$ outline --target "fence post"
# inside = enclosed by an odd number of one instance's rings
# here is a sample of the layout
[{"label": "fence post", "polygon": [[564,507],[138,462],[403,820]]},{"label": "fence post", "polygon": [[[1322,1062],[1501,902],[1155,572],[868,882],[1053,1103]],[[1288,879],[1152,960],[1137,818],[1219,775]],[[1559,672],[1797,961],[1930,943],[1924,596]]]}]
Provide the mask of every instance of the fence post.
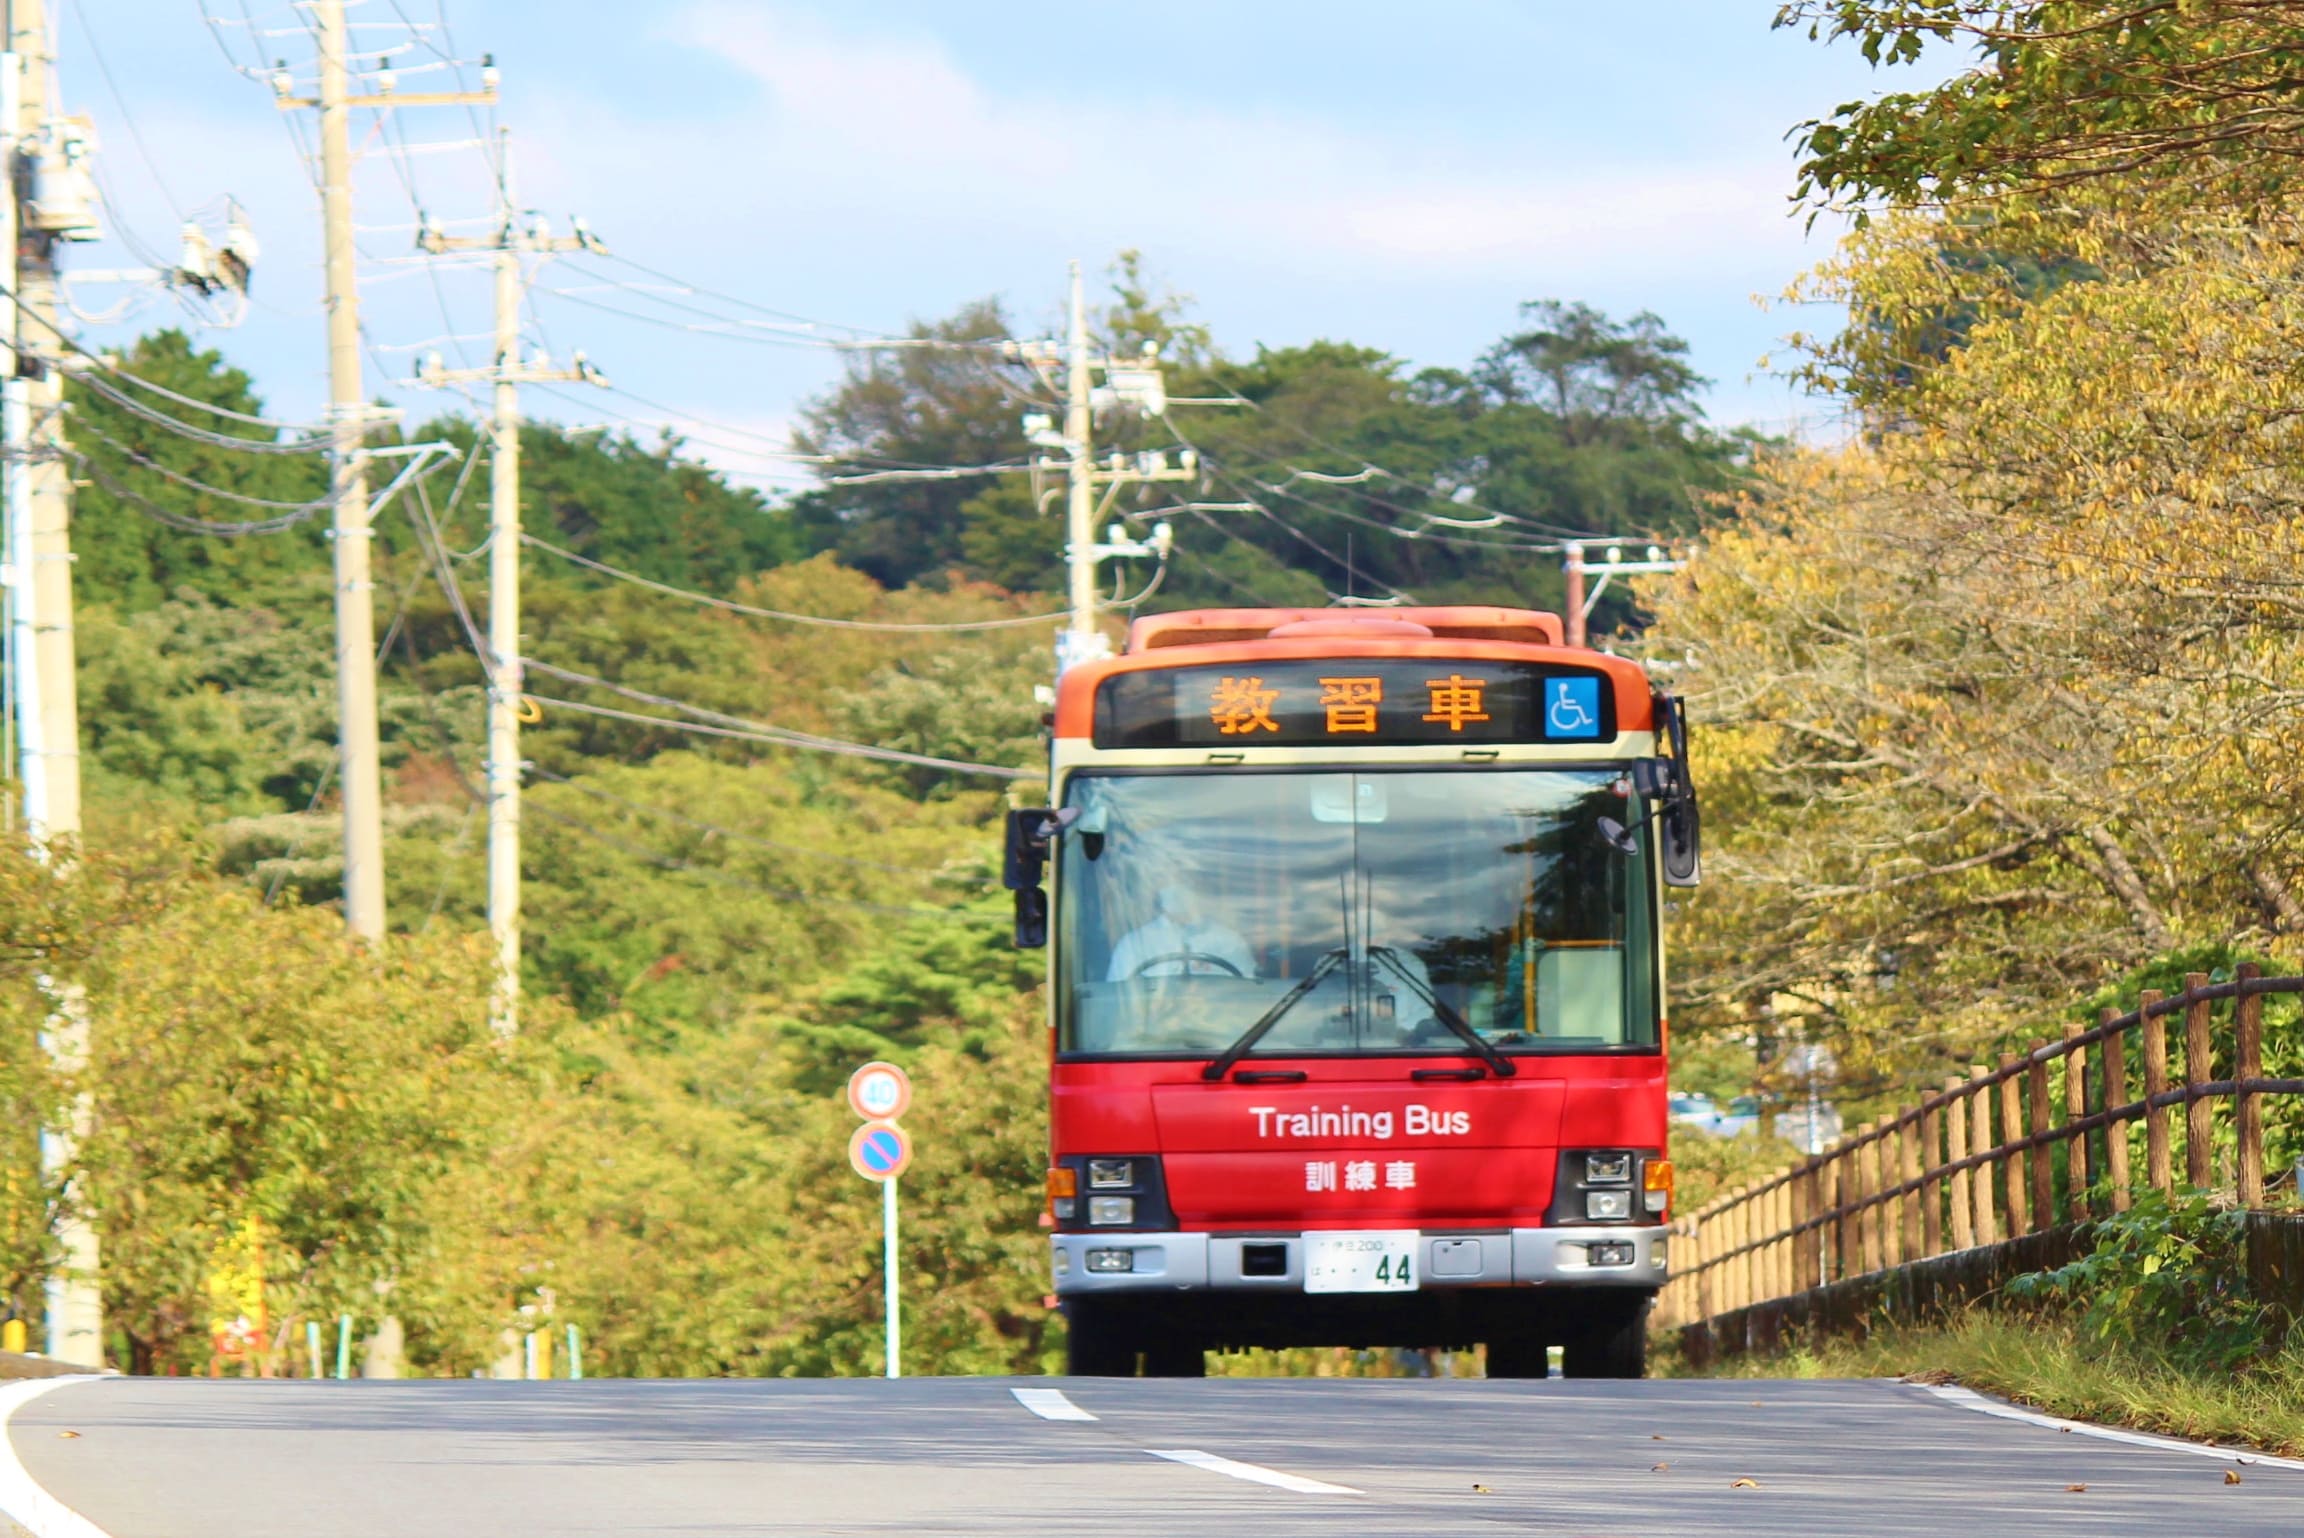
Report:
[{"label": "fence post", "polygon": [[[2021,1062],[2017,1054],[2005,1051],[2000,1058],[2000,1068],[2004,1075],[1999,1084],[2000,1116],[2000,1145],[2004,1148],[2021,1140],[2025,1134],[2021,1077],[2014,1072]],[[2027,1179],[2028,1162],[2023,1152],[2010,1152],[2000,1161],[2004,1171],[2007,1232],[2011,1239],[2030,1231],[2029,1192]]]},{"label": "fence post", "polygon": [[[2192,1088],[2213,1081],[2211,1029],[2211,1001],[2195,996],[2210,984],[2206,973],[2192,973],[2185,976],[2188,999],[2185,1014],[2185,1084]],[[2205,1189],[2213,1184],[2212,1143],[2212,1100],[2196,1095],[2185,1103],[2187,1183],[2195,1189]]]},{"label": "fence post", "polygon": [[1816,1283],[1816,1267],[1809,1263],[1809,1233],[1801,1228],[1811,1216],[1816,1216],[1816,1202],[1811,1201],[1811,1181],[1816,1178],[1816,1160],[1805,1158],[1793,1166],[1793,1178],[1786,1182],[1786,1195],[1790,1207],[1782,1226],[1790,1230],[1790,1254],[1787,1258],[1793,1273],[1785,1292],[1804,1292]]},{"label": "fence post", "polygon": [[1832,1179],[1832,1201],[1839,1214],[1835,1224],[1835,1279],[1845,1279],[1857,1274],[1861,1268],[1860,1226],[1855,1204],[1858,1198],[1858,1184],[1855,1152],[1849,1137],[1844,1136],[1835,1155]]},{"label": "fence post", "polygon": [[2168,1067],[2165,1016],[2152,1011],[2164,996],[2159,990],[2143,990],[2139,1007],[2143,1045],[2147,1143],[2147,1181],[2152,1188],[2171,1195],[2173,1188],[2172,1163],[2166,1107],[2151,1103],[2168,1088]]},{"label": "fence post", "polygon": [[[2127,1120],[2109,1120],[2105,1132],[2105,1173],[2113,1212],[2125,1212],[2131,1207],[2129,1133]],[[2111,1032],[2102,1042],[2101,1067],[2103,1107],[2108,1113],[2131,1104],[2126,1080],[2124,1032]],[[2115,1010],[2108,1006],[2102,1011],[2102,1023],[2109,1025],[2117,1016]]]},{"label": "fence post", "polygon": [[[2053,1193],[2053,1163],[2051,1146],[2044,1140],[2032,1148],[2028,1156],[2031,1179],[2032,1232],[2051,1227],[2055,1220]],[[2045,1134],[2051,1129],[2047,1062],[2039,1055],[2040,1047],[2036,1046],[2031,1054],[2027,1074],[2029,1106],[2029,1131],[2036,1136]]]},{"label": "fence post", "polygon": [[[2066,1194],[2066,1216],[2073,1220],[2084,1220],[2090,1215],[2087,1195],[2089,1163],[2088,1136],[2083,1132],[2065,1139],[2067,1167]],[[2073,1045],[2064,1058],[2065,1124],[2069,1126],[2084,1119],[2087,1113],[2086,1047]],[[2064,1034],[2067,1040],[2082,1034],[2085,1028],[2076,1020],[2067,1024]]]},{"label": "fence post", "polygon": [[[1947,1181],[1951,1239],[1953,1250],[1965,1250],[1975,1245],[1974,1214],[1974,1183],[1971,1170],[1952,1172]],[[1967,1103],[1964,1093],[1965,1081],[1955,1074],[1944,1081],[1944,1110],[1946,1164],[1956,1164],[1969,1155]]]},{"label": "fence post", "polygon": [[[1991,1128],[1991,1090],[1982,1081],[1990,1075],[1989,1066],[1978,1064],[1971,1068],[1973,1102],[1970,1120],[1970,1156],[1980,1158],[1989,1154],[1994,1146]],[[1994,1164],[1988,1161],[1972,1169],[1976,1244],[1987,1247],[1997,1242],[1998,1228],[1994,1196]]]},{"label": "fence post", "polygon": [[1783,1298],[1802,1289],[1798,1279],[1792,1231],[1797,1176],[1788,1174],[1778,1189],[1775,1196],[1779,1241],[1773,1250],[1775,1261],[1775,1295]]},{"label": "fence post", "polygon": [[1918,1173],[1924,1178],[1919,1192],[1920,1253],[1923,1258],[1943,1254],[1943,1181],[1937,1176],[1943,1147],[1943,1116],[1940,1102],[1932,1097],[1924,1100],[1918,1126]]},{"label": "fence post", "polygon": [[1897,1143],[1899,1156],[1898,1181],[1913,1186],[1898,1202],[1902,1223],[1901,1260],[1907,1263],[1923,1258],[1932,1251],[1923,1247],[1923,1210],[1924,1194],[1918,1183],[1921,1174],[1922,1152],[1922,1122],[1917,1116],[1905,1121],[1899,1132]]},{"label": "fence post", "polygon": [[1692,1218],[1692,1246],[1697,1260],[1693,1273],[1695,1282],[1695,1309],[1699,1321],[1709,1321],[1715,1314],[1714,1302],[1716,1293],[1714,1274],[1710,1262],[1712,1224],[1706,1219],[1711,1209],[1707,1207]]},{"label": "fence post", "polygon": [[[2236,1096],[2236,1176],[2238,1204],[2245,1210],[2264,1206],[2264,1174],[2261,1100],[2257,1095],[2243,1089]],[[2244,1082],[2261,1076],[2261,995],[2242,992],[2235,1002],[2235,1047],[2233,1077]],[[2235,974],[2243,990],[2260,976],[2260,969],[2255,963],[2242,963]]]},{"label": "fence post", "polygon": [[1860,1267],[1866,1275],[1884,1269],[1882,1230],[1885,1215],[1877,1199],[1882,1190],[1883,1118],[1875,1118],[1864,1129],[1856,1157],[1857,1198],[1861,1204],[1859,1218]]},{"label": "fence post", "polygon": [[1874,1189],[1881,1196],[1877,1207],[1881,1265],[1892,1269],[1902,1263],[1902,1199],[1888,1194],[1899,1182],[1901,1130],[1893,1116],[1882,1120],[1880,1137],[1877,1143],[1876,1169],[1878,1178]]},{"label": "fence post", "polygon": [[1725,1241],[1729,1254],[1726,1265],[1727,1281],[1725,1304],[1727,1312],[1742,1309],[1750,1303],[1748,1234],[1749,1228],[1749,1203],[1741,1194],[1732,1198],[1727,1214]]}]

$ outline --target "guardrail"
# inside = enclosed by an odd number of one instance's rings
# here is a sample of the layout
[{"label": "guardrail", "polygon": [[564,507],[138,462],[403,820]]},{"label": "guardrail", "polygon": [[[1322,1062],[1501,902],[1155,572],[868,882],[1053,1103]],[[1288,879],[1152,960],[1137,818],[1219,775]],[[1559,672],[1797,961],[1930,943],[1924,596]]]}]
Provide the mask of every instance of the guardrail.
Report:
[{"label": "guardrail", "polygon": [[[2263,1096],[2304,1094],[2304,1080],[2262,1074],[2262,998],[2304,992],[2304,977],[2265,978],[2254,965],[2241,965],[2230,983],[2191,973],[2179,995],[2143,992],[2138,1010],[2067,1028],[2063,1037],[1951,1078],[1916,1105],[1849,1134],[1820,1154],[1724,1195],[1673,1223],[1674,1275],[1660,1298],[1655,1323],[1682,1328],[1837,1282],[2087,1219],[2100,1199],[2112,1212],[2131,1206],[2138,1120],[2146,1186],[2173,1191],[2176,1110],[2180,1107],[2185,1181],[2197,1189],[2217,1185],[2217,1102],[2229,1101],[2230,1187],[2240,1207],[2262,1208],[2265,1196]],[[2179,1066],[2172,1068],[2169,1022],[2180,1017]]]}]

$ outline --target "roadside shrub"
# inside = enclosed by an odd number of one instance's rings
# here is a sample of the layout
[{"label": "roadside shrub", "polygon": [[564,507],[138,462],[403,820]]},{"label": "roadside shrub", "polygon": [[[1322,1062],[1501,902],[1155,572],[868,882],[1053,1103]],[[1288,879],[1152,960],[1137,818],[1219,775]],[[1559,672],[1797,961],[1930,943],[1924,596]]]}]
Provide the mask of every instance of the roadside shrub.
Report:
[{"label": "roadside shrub", "polygon": [[2154,1189],[2139,1194],[2132,1208],[2092,1224],[2090,1252],[2065,1266],[2016,1278],[2007,1291],[2016,1300],[2076,1311],[2082,1334],[2103,1342],[2231,1369],[2261,1355],[2271,1346],[2268,1310],[2247,1292],[2244,1213],[2215,1206],[2205,1192],[2187,1192],[2171,1197]]}]

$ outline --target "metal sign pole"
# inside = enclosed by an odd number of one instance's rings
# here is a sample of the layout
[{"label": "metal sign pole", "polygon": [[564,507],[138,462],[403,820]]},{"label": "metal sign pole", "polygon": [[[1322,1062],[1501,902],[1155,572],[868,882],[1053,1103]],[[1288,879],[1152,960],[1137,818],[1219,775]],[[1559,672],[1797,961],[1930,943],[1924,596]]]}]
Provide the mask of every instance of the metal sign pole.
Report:
[{"label": "metal sign pole", "polygon": [[886,1378],[900,1378],[900,1314],[897,1275],[898,1218],[897,1213],[897,1180],[892,1176],[883,1181],[884,1285],[886,1324]]}]

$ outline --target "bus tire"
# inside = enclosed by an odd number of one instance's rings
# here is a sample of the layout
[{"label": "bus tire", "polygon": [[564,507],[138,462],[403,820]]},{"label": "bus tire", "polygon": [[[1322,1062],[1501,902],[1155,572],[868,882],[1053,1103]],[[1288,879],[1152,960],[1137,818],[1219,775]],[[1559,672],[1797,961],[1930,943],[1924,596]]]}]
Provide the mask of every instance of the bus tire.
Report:
[{"label": "bus tire", "polygon": [[1639,1379],[1646,1375],[1646,1328],[1650,1300],[1642,1295],[1628,1306],[1614,1302],[1594,1308],[1566,1338],[1563,1353],[1563,1375],[1568,1378],[1591,1379]]},{"label": "bus tire", "polygon": [[1491,1379],[1541,1379],[1549,1376],[1549,1347],[1540,1336],[1523,1333],[1496,1337],[1486,1342],[1486,1376]]},{"label": "bus tire", "polygon": [[1090,1300],[1078,1298],[1067,1303],[1064,1310],[1067,1322],[1067,1376],[1130,1377],[1135,1375],[1137,1346],[1124,1318]]},{"label": "bus tire", "polygon": [[1206,1376],[1206,1357],[1199,1340],[1187,1338],[1164,1338],[1156,1341],[1145,1341],[1143,1353],[1143,1376],[1157,1378],[1200,1378]]}]

